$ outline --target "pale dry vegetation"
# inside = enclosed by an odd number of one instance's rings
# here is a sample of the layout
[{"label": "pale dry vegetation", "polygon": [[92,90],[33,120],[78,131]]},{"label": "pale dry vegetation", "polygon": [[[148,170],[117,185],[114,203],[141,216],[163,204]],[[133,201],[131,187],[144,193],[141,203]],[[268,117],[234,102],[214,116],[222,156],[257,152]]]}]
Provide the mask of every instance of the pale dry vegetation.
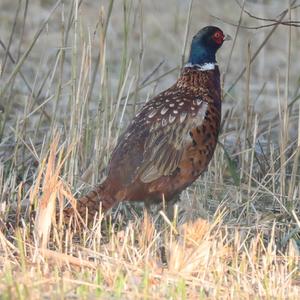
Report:
[{"label": "pale dry vegetation", "polygon": [[[2,0],[0,6],[0,264],[0,299],[95,299],[250,299],[298,299],[300,292],[299,252],[300,246],[300,186],[299,152],[300,148],[300,78],[299,74],[300,18],[299,1],[245,1],[245,8],[236,1],[184,1],[178,0],[154,1],[122,0],[90,1]],[[187,52],[192,34],[207,24],[217,24],[233,37],[233,43],[224,45],[217,58],[223,74],[223,91],[224,97],[222,131],[219,145],[207,172],[192,186],[183,192],[181,201],[176,208],[178,213],[174,225],[167,220],[167,232],[157,232],[152,218],[145,213],[141,204],[121,204],[107,216],[100,215],[91,226],[75,230],[63,225],[62,215],[57,221],[52,215],[104,177],[108,159],[119,135],[137,110],[148,98],[170,85],[177,77]],[[162,266],[158,249],[159,241],[164,233],[167,243],[168,267]]]}]

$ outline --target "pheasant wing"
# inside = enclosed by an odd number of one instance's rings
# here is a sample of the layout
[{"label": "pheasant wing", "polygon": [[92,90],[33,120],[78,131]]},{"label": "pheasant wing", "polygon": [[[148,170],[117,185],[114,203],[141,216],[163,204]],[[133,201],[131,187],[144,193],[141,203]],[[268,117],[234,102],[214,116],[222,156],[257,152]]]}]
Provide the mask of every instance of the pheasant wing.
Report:
[{"label": "pheasant wing", "polygon": [[[201,125],[205,116],[207,109],[207,103],[197,99],[189,99],[186,95],[173,93],[166,98],[163,105],[157,107],[153,107],[148,114],[148,119],[152,120],[149,132],[144,144],[143,160],[139,168],[137,173],[141,181],[145,183],[151,182],[162,176],[167,176],[172,174],[178,166],[187,144],[193,142],[189,134],[192,129]],[[155,112],[155,118],[151,117]]]}]

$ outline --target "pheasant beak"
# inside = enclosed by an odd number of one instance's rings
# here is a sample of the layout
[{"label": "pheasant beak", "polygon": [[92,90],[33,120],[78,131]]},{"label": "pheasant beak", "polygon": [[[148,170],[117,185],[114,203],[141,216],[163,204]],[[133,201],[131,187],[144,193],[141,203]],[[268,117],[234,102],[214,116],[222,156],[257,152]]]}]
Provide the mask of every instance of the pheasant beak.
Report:
[{"label": "pheasant beak", "polygon": [[232,37],[228,34],[227,33],[224,37],[223,41],[228,41],[232,40]]}]

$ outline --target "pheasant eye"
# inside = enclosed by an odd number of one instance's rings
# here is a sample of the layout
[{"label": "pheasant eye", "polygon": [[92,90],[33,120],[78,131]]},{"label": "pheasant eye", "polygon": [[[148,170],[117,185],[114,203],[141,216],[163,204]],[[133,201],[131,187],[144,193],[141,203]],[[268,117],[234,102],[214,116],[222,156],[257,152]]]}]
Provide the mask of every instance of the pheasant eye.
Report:
[{"label": "pheasant eye", "polygon": [[222,44],[224,39],[224,35],[219,31],[218,31],[214,33],[212,38],[218,45]]}]

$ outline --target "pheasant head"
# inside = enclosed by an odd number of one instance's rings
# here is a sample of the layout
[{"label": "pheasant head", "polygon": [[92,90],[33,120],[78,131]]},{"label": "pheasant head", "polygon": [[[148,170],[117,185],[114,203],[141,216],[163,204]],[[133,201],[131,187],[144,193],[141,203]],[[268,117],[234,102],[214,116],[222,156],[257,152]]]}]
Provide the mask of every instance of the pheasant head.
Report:
[{"label": "pheasant head", "polygon": [[216,63],[216,54],[217,50],[221,47],[224,41],[232,39],[229,35],[225,35],[222,30],[217,27],[213,26],[208,26],[203,28],[194,36],[191,44],[191,48],[189,57],[188,64],[192,65],[196,65],[203,66]]}]

